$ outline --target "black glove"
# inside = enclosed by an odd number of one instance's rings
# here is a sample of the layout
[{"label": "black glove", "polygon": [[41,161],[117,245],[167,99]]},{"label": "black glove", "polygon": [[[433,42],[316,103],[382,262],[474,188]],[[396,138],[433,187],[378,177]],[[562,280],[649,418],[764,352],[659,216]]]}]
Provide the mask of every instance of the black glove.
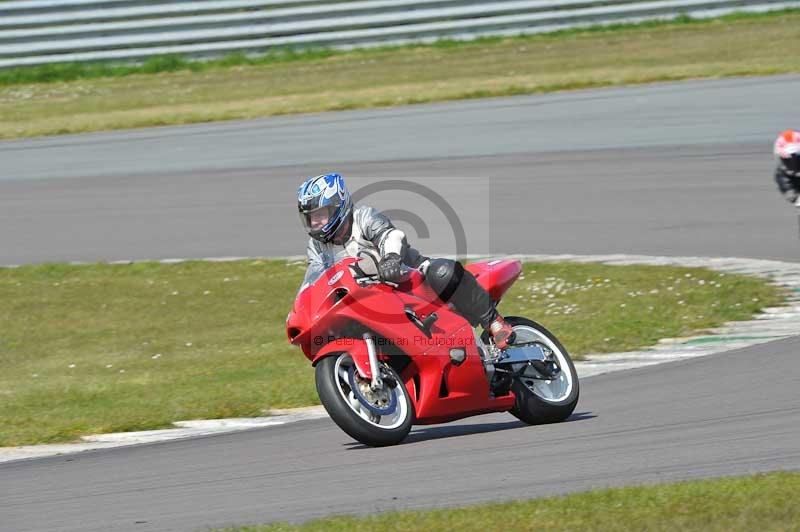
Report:
[{"label": "black glove", "polygon": [[381,259],[379,263],[379,271],[381,280],[396,283],[402,282],[403,277],[401,256],[396,253],[389,253]]},{"label": "black glove", "polygon": [[797,201],[798,197],[798,192],[794,190],[786,190],[788,191],[784,192],[784,196],[787,201],[791,203],[795,203]]}]

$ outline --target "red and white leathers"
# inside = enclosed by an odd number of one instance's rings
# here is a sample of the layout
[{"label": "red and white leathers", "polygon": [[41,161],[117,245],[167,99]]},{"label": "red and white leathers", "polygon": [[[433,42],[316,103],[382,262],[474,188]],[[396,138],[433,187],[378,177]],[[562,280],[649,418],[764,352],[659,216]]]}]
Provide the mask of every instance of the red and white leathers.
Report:
[{"label": "red and white leathers", "polygon": [[800,131],[794,130],[786,130],[781,133],[776,140],[774,146],[774,153],[778,161],[775,173],[775,179],[780,191],[788,201],[793,203],[797,201],[800,196]]}]

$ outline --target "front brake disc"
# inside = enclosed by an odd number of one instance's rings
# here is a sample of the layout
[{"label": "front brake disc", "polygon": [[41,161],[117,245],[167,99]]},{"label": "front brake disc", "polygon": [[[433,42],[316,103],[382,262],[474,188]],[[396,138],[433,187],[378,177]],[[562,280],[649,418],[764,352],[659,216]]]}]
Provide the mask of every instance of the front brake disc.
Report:
[{"label": "front brake disc", "polygon": [[[370,390],[368,383],[364,383],[368,391],[362,391],[361,383],[354,366],[350,366],[348,370],[348,378],[351,389],[354,395],[362,406],[374,414],[381,416],[390,415],[394,413],[398,405],[397,395],[394,389],[388,388],[386,384],[379,390],[375,391]],[[378,403],[389,401],[384,407]],[[378,396],[379,392],[382,396]]]}]

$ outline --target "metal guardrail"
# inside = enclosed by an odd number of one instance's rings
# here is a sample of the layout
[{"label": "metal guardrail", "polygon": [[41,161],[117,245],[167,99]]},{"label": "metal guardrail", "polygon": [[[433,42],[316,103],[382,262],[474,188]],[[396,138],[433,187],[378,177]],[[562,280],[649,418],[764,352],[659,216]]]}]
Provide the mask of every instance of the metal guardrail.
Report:
[{"label": "metal guardrail", "polygon": [[369,46],[433,40],[440,38],[467,39],[481,36],[527,34],[594,25],[673,18],[683,14],[699,18],[718,16],[734,12],[762,12],[800,7],[800,0],[464,0],[156,0],[18,0],[0,3],[0,68],[75,61],[139,60],[158,55],[177,54],[202,57],[235,52],[261,52],[277,47],[329,46],[334,47]]}]

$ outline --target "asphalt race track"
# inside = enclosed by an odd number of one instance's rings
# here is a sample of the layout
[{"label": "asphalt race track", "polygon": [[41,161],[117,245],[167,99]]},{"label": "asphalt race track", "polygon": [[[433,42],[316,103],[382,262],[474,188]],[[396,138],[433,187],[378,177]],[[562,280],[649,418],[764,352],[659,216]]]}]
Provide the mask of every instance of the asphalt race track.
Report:
[{"label": "asphalt race track", "polygon": [[404,445],[376,450],[356,444],[327,419],[237,434],[0,465],[0,529],[12,531],[188,530],[197,527],[279,520],[299,520],[335,513],[366,513],[394,509],[466,504],[481,501],[544,496],[591,488],[800,468],[800,408],[797,391],[800,386],[797,357],[800,339],[796,338],[762,347],[587,379],[582,384],[582,399],[571,422],[528,428],[507,414],[476,417],[455,424],[416,428]]},{"label": "asphalt race track", "polygon": [[[296,214],[294,194],[301,177],[335,169],[347,176],[350,185],[398,177],[434,186],[466,221],[485,215],[467,233],[473,253],[631,253],[800,259],[795,212],[778,196],[772,177],[771,143],[778,132],[795,122],[800,76],[698,82],[417,106],[385,110],[315,115],[0,143],[0,265],[57,260],[113,260],[186,257],[292,255],[304,252],[304,240]],[[417,244],[430,253],[447,251],[448,233]],[[388,194],[371,200],[418,206],[424,205]]]},{"label": "asphalt race track", "polygon": [[[332,168],[362,184],[378,178],[402,178],[437,188],[459,213],[475,252],[566,253],[636,253],[800,259],[795,213],[778,196],[772,182],[771,140],[780,130],[797,124],[799,76],[671,84],[369,111],[0,143],[0,264],[74,260],[298,254],[304,246],[291,199],[299,177]],[[196,530],[210,526],[304,519],[336,513],[359,513],[543,496],[598,487],[800,469],[800,337],[733,352],[585,379],[578,408],[570,423],[525,427],[508,415],[483,416],[448,425],[416,428],[405,445],[383,449],[362,448],[326,419],[233,434],[0,465],[0,530]],[[440,250],[451,236],[431,234],[422,248]],[[377,203],[404,206],[400,192],[388,191]],[[417,200],[409,209],[423,217],[437,214]],[[442,224],[429,223],[433,234]]]}]

